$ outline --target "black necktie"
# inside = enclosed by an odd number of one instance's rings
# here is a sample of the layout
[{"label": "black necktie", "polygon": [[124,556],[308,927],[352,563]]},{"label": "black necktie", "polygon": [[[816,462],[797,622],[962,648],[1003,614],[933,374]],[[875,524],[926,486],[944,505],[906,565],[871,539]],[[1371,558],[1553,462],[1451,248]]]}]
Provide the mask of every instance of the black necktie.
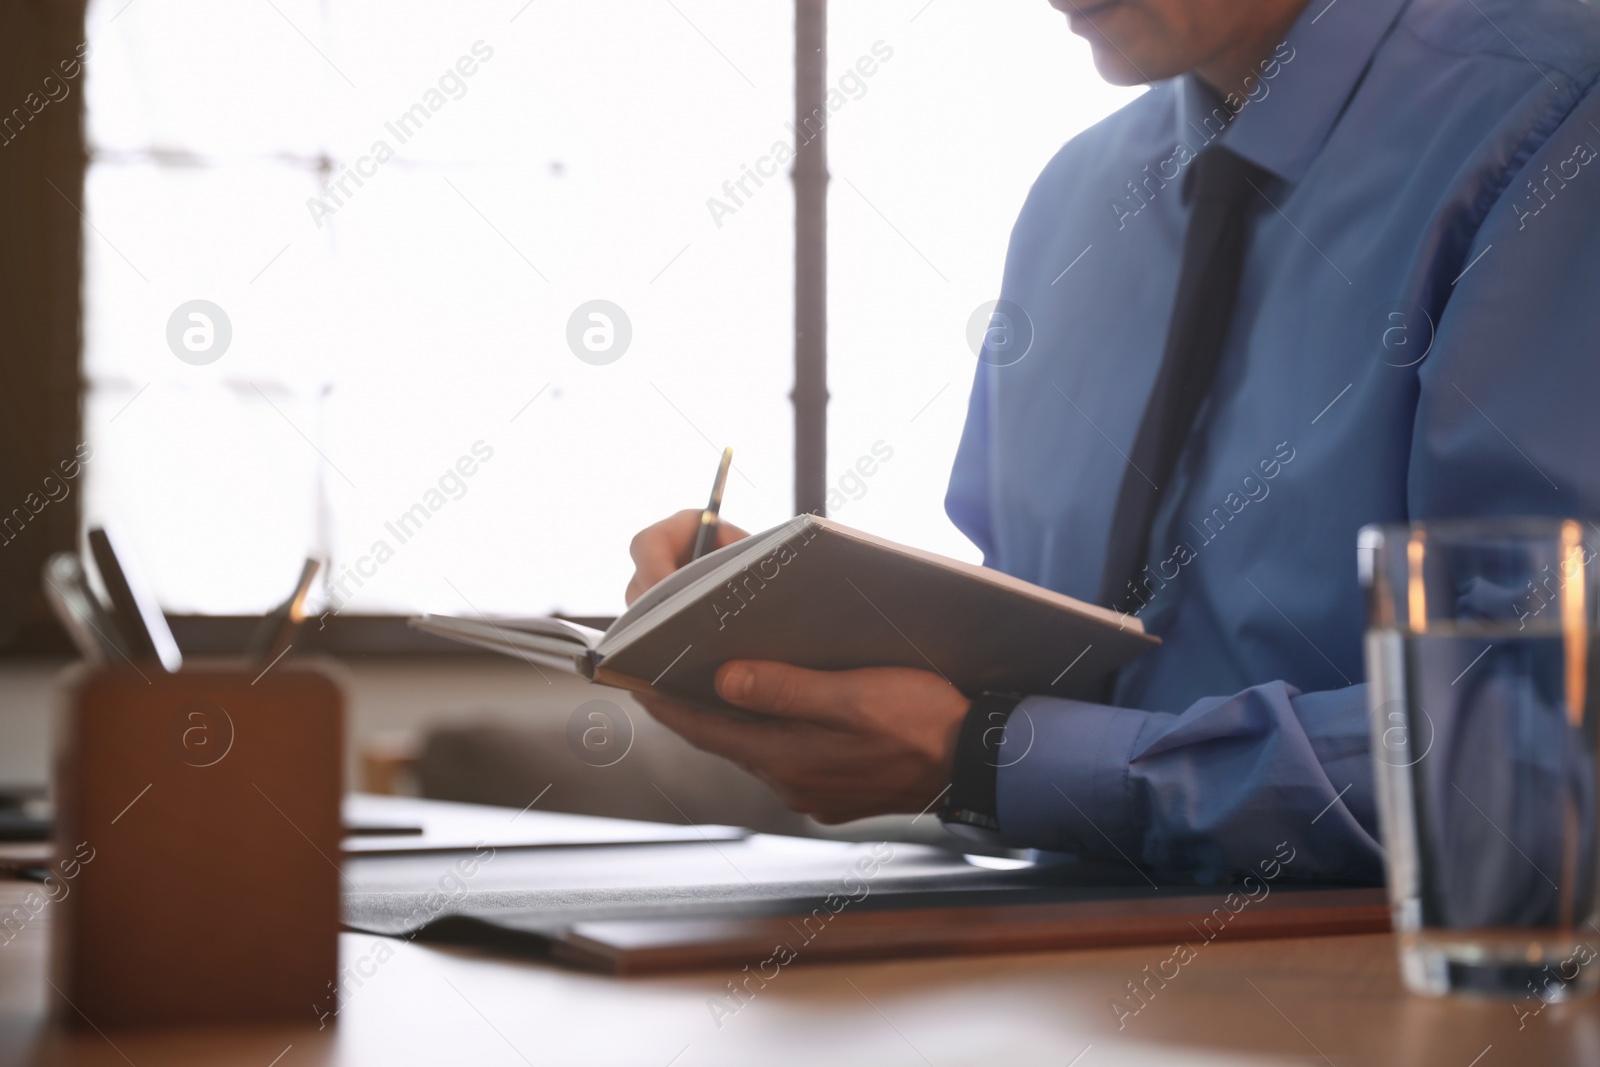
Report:
[{"label": "black necktie", "polygon": [[[1115,507],[1099,602],[1120,610],[1134,609],[1146,595],[1139,581],[1149,547],[1153,517],[1198,412],[1212,384],[1235,304],[1246,244],[1247,211],[1267,173],[1222,147],[1211,147],[1193,161],[1191,214],[1186,234],[1181,272],[1162,363],[1129,458]],[[1141,593],[1135,600],[1128,583]]]}]

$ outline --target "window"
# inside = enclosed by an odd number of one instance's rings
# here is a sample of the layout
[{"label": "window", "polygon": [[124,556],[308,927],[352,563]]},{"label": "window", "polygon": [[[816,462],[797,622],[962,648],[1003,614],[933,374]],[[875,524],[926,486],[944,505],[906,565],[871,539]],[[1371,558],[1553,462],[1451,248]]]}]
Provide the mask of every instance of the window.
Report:
[{"label": "window", "polygon": [[[84,304],[85,432],[96,453],[87,469],[86,522],[112,515],[126,529],[169,612],[258,613],[281,597],[307,553],[332,557],[330,600],[347,613],[442,611],[609,613],[620,606],[632,530],[703,498],[723,444],[737,450],[725,513],[755,529],[788,516],[792,491],[792,192],[772,146],[792,141],[793,5],[783,1],[609,0],[605,3],[274,0],[242,4],[108,0],[90,5]],[[996,292],[1008,228],[1032,178],[1061,141],[1130,97],[1097,81],[1082,47],[1045,3],[857,0],[831,7],[829,76],[844,101],[830,117],[830,460],[845,522],[971,559],[939,507],[974,361],[963,340],[969,313]]]},{"label": "window", "polygon": [[[841,108],[830,127],[829,304],[829,464],[841,521],[957,558],[977,561],[978,553],[943,514],[943,499],[977,360],[967,341],[969,320],[980,306],[997,298],[1010,229],[1036,176],[1063,143],[1144,91],[1107,86],[1095,73],[1087,47],[1044,0],[913,0],[851,0],[830,5],[830,67],[843,74],[880,39],[894,50],[859,98]],[[860,463],[875,447],[894,453],[888,463]]]}]

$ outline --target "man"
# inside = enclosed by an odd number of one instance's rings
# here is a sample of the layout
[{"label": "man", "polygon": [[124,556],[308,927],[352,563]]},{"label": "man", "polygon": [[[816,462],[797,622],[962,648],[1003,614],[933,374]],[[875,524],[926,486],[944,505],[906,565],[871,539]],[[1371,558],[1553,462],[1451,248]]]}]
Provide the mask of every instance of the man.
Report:
[{"label": "man", "polygon": [[[738,761],[770,782],[789,805],[829,821],[943,805],[946,821],[985,829],[1016,845],[1102,856],[1213,880],[1253,867],[1285,840],[1295,848],[1291,877],[1381,880],[1360,646],[1363,618],[1353,550],[1360,525],[1446,516],[1600,514],[1600,359],[1600,256],[1590,252],[1600,231],[1600,12],[1568,0],[1051,0],[1093,47],[1098,70],[1112,82],[1152,82],[1151,91],[1066,145],[1037,180],[1013,232],[1001,295],[1012,329],[996,333],[979,366],[946,510],[996,569],[1137,615],[1165,644],[1122,671],[1104,703],[990,693],[970,701],[932,673],[888,669],[824,673],[770,663],[729,662],[717,676],[723,698],[780,720],[747,724],[655,699],[650,711],[693,743]],[[682,562],[694,531],[689,512],[640,533],[630,599]]]}]

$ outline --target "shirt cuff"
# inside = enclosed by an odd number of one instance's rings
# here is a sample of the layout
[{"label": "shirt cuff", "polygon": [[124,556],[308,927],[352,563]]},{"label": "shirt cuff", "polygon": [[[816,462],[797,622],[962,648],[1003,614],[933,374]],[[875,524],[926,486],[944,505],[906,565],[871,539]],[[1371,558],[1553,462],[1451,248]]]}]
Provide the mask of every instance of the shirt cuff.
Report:
[{"label": "shirt cuff", "polygon": [[1132,787],[1129,765],[1144,730],[1151,725],[1158,713],[1048,697],[1030,696],[1019,703],[1010,718],[998,758],[996,794],[1000,832],[1008,843],[1051,851],[1110,857],[1117,856],[1140,863],[1148,817],[1144,798]]}]

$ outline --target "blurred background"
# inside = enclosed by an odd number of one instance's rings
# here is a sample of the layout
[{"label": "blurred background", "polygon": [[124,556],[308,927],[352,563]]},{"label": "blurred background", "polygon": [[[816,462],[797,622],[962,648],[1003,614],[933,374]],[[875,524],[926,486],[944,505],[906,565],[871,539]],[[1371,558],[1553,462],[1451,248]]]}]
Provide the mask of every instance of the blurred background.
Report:
[{"label": "blurred background", "polygon": [[[437,722],[560,720],[591,692],[535,693],[525,666],[436,649],[391,623],[413,612],[607,615],[620,611],[632,532],[676,509],[701,506],[723,445],[736,450],[723,516],[754,531],[795,513],[796,198],[786,155],[817,130],[796,131],[796,12],[823,10],[814,0],[464,0],[453,4],[341,0],[15,0],[1,17],[0,178],[4,199],[0,510],[14,518],[0,547],[0,784],[44,781],[49,681],[67,650],[37,595],[39,562],[106,518],[118,522],[187,651],[228,651],[256,618],[284,597],[306,555],[330,560],[322,599],[348,626],[325,647],[350,661],[357,749],[417,755],[422,730]],[[826,413],[822,487],[828,513],[851,525],[964,560],[978,555],[943,516],[942,499],[975,363],[968,320],[997,293],[1010,226],[1036,174],[1064,141],[1137,95],[1100,82],[1084,45],[1044,0],[846,0],[826,10]],[[33,511],[43,478],[72,456],[88,456],[62,496]],[[893,454],[867,478],[854,467],[875,449]],[[426,523],[396,529],[420,502]]]}]

